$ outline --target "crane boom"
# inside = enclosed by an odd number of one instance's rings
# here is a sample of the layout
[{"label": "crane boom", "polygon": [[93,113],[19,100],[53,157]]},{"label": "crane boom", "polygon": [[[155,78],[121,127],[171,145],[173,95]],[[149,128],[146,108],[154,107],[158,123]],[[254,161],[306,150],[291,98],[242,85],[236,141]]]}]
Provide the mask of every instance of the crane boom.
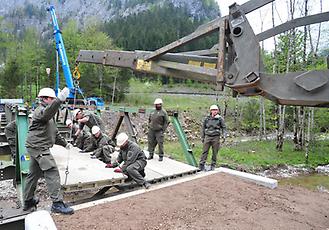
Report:
[{"label": "crane boom", "polygon": [[[70,89],[70,93],[69,98],[73,98],[75,90],[76,90],[73,84],[72,76],[69,65],[62,36],[61,32],[59,28],[54,6],[51,6],[46,9],[50,12],[52,21],[53,29],[53,33],[55,40],[56,44],[56,48],[62,68],[66,83],[66,86]],[[58,89],[56,89],[57,93]]]}]

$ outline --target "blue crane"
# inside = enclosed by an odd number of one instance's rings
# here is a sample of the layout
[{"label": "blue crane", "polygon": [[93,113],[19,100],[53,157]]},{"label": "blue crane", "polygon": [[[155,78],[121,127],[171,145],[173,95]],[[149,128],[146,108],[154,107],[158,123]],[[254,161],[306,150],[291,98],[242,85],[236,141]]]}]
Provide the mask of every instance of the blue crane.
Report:
[{"label": "blue crane", "polygon": [[[62,36],[61,32],[59,28],[54,6],[47,7],[47,11],[49,11],[51,15],[54,32],[53,33],[56,43],[56,50],[59,57],[60,62],[62,66],[62,68],[66,83],[66,86],[70,89],[70,93],[69,98],[73,98],[76,91],[77,91],[81,94],[82,94],[81,90],[78,88],[74,86],[72,76],[69,65]],[[56,95],[58,92],[59,84],[59,80],[57,76],[56,85],[56,91],[55,89]]]}]

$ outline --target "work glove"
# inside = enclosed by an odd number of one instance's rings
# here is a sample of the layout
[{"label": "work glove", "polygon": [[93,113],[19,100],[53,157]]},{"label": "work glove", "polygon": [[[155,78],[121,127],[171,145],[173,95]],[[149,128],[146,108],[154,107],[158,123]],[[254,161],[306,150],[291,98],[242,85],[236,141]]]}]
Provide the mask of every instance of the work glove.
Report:
[{"label": "work glove", "polygon": [[113,172],[118,173],[122,173],[122,169],[121,168],[117,168],[113,170],[115,171]]},{"label": "work glove", "polygon": [[63,103],[69,95],[70,91],[69,88],[65,87],[66,88],[62,88],[64,89],[62,90],[58,93],[58,97]]},{"label": "work glove", "polygon": [[114,168],[114,165],[110,163],[106,164],[105,168]]},{"label": "work glove", "polygon": [[73,148],[73,145],[70,143],[69,143],[64,147],[68,150],[69,150]]}]

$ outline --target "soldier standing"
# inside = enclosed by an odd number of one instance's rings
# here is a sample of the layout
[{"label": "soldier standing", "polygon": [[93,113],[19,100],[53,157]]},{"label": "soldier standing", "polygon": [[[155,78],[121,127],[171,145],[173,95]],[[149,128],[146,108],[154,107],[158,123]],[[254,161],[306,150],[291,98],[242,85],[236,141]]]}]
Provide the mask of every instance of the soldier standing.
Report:
[{"label": "soldier standing", "polygon": [[217,113],[219,113],[219,109],[217,105],[211,105],[210,110],[210,115],[209,115],[204,119],[202,127],[202,131],[201,135],[203,146],[203,150],[199,164],[199,166],[200,170],[204,170],[205,164],[206,161],[208,156],[209,148],[212,147],[212,149],[211,170],[214,170],[216,166],[217,161],[217,157],[220,146],[220,136],[222,133],[223,137],[223,142],[225,141],[226,133],[226,127],[224,121],[224,119]]},{"label": "soldier standing", "polygon": [[63,203],[63,196],[60,189],[60,175],[55,161],[49,149],[55,144],[62,145],[68,149],[72,148],[72,145],[67,143],[66,141],[59,133],[54,120],[54,117],[62,102],[64,102],[69,94],[69,89],[65,88],[58,94],[58,98],[56,98],[54,90],[50,88],[42,88],[37,96],[41,99],[41,102],[33,114],[32,120],[29,129],[26,144],[27,151],[30,156],[30,165],[29,172],[26,178],[26,182],[24,192],[24,204],[23,211],[34,211],[40,199],[34,197],[38,179],[43,176],[46,181],[48,190],[53,203],[51,208],[52,212],[67,214],[73,214],[74,210]]},{"label": "soldier standing", "polygon": [[159,161],[163,161],[164,152],[163,148],[164,138],[164,133],[166,130],[169,123],[169,121],[167,113],[162,107],[163,102],[162,99],[158,98],[154,101],[155,110],[150,114],[149,119],[148,143],[148,147],[149,155],[148,160],[154,159],[153,158],[154,152],[156,145],[158,145],[159,153]]},{"label": "soldier standing", "polygon": [[7,141],[11,151],[11,157],[13,161],[14,165],[15,164],[16,152],[16,120],[13,120],[5,126],[4,131]]}]

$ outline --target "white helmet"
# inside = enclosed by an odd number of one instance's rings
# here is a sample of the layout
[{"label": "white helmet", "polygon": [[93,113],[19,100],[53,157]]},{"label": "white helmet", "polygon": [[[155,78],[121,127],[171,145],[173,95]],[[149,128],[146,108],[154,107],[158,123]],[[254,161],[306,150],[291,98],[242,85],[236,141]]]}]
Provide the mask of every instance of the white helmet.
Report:
[{"label": "white helmet", "polygon": [[49,88],[42,88],[39,92],[38,97],[49,97],[56,98],[55,91],[53,89]]},{"label": "white helmet", "polygon": [[211,105],[210,108],[210,110],[219,110],[218,106],[216,105]]},{"label": "white helmet", "polygon": [[76,118],[77,114],[82,111],[79,110],[81,109],[77,109],[73,110],[73,118]]},{"label": "white helmet", "polygon": [[67,119],[65,123],[66,123],[66,126],[68,126],[72,124],[72,120],[71,119]]},{"label": "white helmet", "polygon": [[93,135],[97,134],[100,130],[101,129],[97,126],[93,126],[91,131]]},{"label": "white helmet", "polygon": [[121,147],[122,145],[126,143],[126,142],[129,138],[127,134],[123,132],[124,133],[120,133],[117,137],[117,146]]},{"label": "white helmet", "polygon": [[163,102],[161,98],[157,98],[156,100],[155,98],[154,105],[159,104],[163,104]]}]

